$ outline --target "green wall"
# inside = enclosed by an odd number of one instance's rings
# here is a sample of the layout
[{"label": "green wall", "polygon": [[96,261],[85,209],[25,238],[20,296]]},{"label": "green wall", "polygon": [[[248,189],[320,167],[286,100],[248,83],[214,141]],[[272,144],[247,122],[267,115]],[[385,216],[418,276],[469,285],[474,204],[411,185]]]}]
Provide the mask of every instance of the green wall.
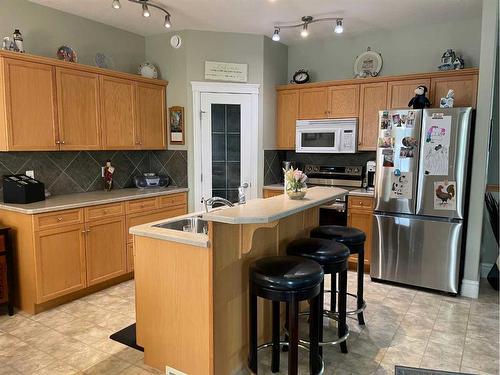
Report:
[{"label": "green wall", "polygon": [[423,72],[436,71],[443,51],[448,48],[452,48],[457,52],[463,55],[467,67],[478,67],[481,35],[481,17],[444,22],[439,24],[421,26],[412,26],[396,29],[390,29],[390,19],[386,30],[363,34],[350,37],[344,34],[336,35],[320,40],[305,40],[289,46],[288,77],[292,76],[295,71],[301,68],[308,70],[313,81],[344,79],[353,78],[353,66],[356,56],[365,51],[369,47],[382,54],[383,64],[381,75],[392,75]]},{"label": "green wall", "polygon": [[137,73],[137,67],[145,60],[145,41],[144,37],[100,23],[42,6],[23,0],[0,0],[0,37],[11,36],[15,28],[20,29],[24,39],[24,47],[28,53],[49,57],[56,57],[56,51],[62,45],[69,45],[77,51],[79,63],[94,65],[94,57],[97,52],[101,52],[112,58],[116,70],[133,73]]}]

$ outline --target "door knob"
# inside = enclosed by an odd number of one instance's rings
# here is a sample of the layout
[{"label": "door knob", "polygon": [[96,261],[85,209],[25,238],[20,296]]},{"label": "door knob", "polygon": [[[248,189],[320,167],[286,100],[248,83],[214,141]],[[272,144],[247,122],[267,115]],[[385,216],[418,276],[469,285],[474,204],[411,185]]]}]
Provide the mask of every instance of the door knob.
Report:
[{"label": "door knob", "polygon": [[245,183],[241,184],[241,187],[246,188],[250,187],[249,186],[249,184],[248,183]]}]

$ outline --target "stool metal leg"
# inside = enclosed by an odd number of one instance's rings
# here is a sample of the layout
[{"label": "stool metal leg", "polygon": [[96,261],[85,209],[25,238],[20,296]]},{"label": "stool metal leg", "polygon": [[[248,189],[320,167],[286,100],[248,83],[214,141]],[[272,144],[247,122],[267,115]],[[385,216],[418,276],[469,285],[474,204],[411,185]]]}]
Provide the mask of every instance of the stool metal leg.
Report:
[{"label": "stool metal leg", "polygon": [[[318,297],[318,301],[320,310],[319,325],[318,323],[319,328],[318,337],[319,342],[323,341],[323,325],[324,297],[324,280],[321,284],[320,288],[320,292]],[[323,349],[321,346],[319,349],[319,354],[322,358],[323,354]],[[314,310],[312,304],[310,307],[310,311],[313,312]],[[312,338],[310,338],[311,343],[312,342]]]},{"label": "stool metal leg", "polygon": [[[344,336],[347,332],[346,320],[347,298],[347,269],[339,273],[339,304],[338,319],[339,317],[338,324],[338,337],[340,338]],[[347,347],[346,341],[340,342],[341,352],[346,353],[348,352]]]},{"label": "stool metal leg", "polygon": [[251,292],[250,290],[249,295],[249,342],[250,340],[248,363],[249,369],[255,374],[257,374],[257,323],[257,295]]},{"label": "stool metal leg", "polygon": [[330,311],[334,313],[335,312],[337,307],[336,304],[337,279],[337,275],[335,274],[331,274],[331,281],[330,304]]},{"label": "stool metal leg", "polygon": [[290,338],[289,341],[288,364],[288,375],[298,375],[298,355],[299,333],[298,329],[299,317],[299,301],[293,298],[289,303],[290,304],[289,317],[289,334]]},{"label": "stool metal leg", "polygon": [[[362,309],[364,305],[363,295],[364,275],[364,250],[358,252],[357,278],[357,310]],[[358,321],[360,325],[365,325],[363,311],[358,312]]]},{"label": "stool metal leg", "polygon": [[272,350],[272,357],[271,372],[275,373],[279,372],[280,362],[280,305],[279,301],[272,301],[272,343],[273,341]]},{"label": "stool metal leg", "polygon": [[319,325],[322,323],[322,312],[323,310],[320,304],[322,293],[310,301],[310,310],[311,312],[309,324],[310,338],[309,356],[310,372],[312,375],[316,375],[321,371],[321,367],[320,352],[322,348],[319,347],[319,337],[323,327]]}]

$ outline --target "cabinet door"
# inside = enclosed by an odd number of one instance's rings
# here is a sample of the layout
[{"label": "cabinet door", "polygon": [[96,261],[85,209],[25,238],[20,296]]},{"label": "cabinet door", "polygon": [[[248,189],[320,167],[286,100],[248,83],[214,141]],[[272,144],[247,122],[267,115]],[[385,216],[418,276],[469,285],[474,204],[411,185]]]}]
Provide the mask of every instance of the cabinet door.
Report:
[{"label": "cabinet door", "polygon": [[101,220],[87,223],[86,250],[87,272],[87,277],[88,285],[90,286],[126,273],[127,272],[126,257],[125,217]]},{"label": "cabinet door", "polygon": [[59,131],[59,137],[61,150],[95,150],[101,148],[101,140],[99,118],[100,113],[99,106],[99,82],[98,75],[69,69],[56,68]]},{"label": "cabinet door", "polygon": [[269,198],[284,194],[284,191],[282,190],[267,189],[263,189],[263,198]]},{"label": "cabinet door", "polygon": [[366,237],[365,244],[365,249],[364,262],[369,265],[371,260],[371,252],[372,232],[373,218],[373,214],[371,210],[355,210],[353,209],[348,211],[348,226],[357,228],[361,230],[365,233]]},{"label": "cabinet door", "polygon": [[76,225],[68,225],[53,229],[41,231],[35,233],[35,256],[36,282],[37,304],[83,289],[86,285],[85,247],[84,230],[83,223]]},{"label": "cabinet door", "polygon": [[103,145],[105,149],[133,149],[139,147],[138,135],[136,134],[135,119],[135,83],[129,80],[122,79],[104,76],[100,76],[101,117],[103,137]]},{"label": "cabinet door", "polygon": [[328,88],[328,99],[329,117],[334,118],[343,118],[358,117],[359,111],[359,85],[343,85],[339,86],[333,86]]},{"label": "cabinet door", "polygon": [[358,146],[358,150],[376,150],[377,145],[378,129],[379,126],[378,121],[379,111],[386,109],[387,101],[387,82],[380,83],[361,84],[360,91],[360,106],[359,123]]},{"label": "cabinet door", "polygon": [[166,133],[165,110],[166,103],[165,100],[165,87],[157,85],[138,83],[136,87],[137,118],[138,132],[139,130],[138,138],[141,149],[166,149]]},{"label": "cabinet door", "polygon": [[320,119],[329,117],[328,100],[328,89],[325,87],[318,88],[300,89],[299,112],[299,119]]},{"label": "cabinet door", "polygon": [[[404,108],[408,108],[408,103],[415,95],[414,91],[416,87],[421,86],[426,86],[429,91],[431,89],[430,84],[430,79],[422,79],[420,80],[412,80],[392,81],[388,83],[388,103],[387,108],[390,109]],[[429,100],[431,100],[429,93],[428,94]]]},{"label": "cabinet door", "polygon": [[299,105],[299,90],[284,90],[282,91],[278,91],[277,96],[277,127],[276,132],[277,144],[277,148],[284,149],[295,149],[296,121],[298,119]]},{"label": "cabinet door", "polygon": [[464,76],[459,76],[435,78],[431,79],[432,107],[439,107],[439,103],[441,98],[446,96],[449,89],[453,89],[455,91],[454,102],[454,107],[476,107],[478,79],[478,75],[466,75]]},{"label": "cabinet door", "polygon": [[42,64],[22,61],[11,59],[4,59],[6,113],[8,128],[8,146],[9,150],[33,151],[38,150],[55,150],[59,148],[56,142],[58,138],[57,127],[55,74],[53,66]]},{"label": "cabinet door", "polygon": [[132,272],[134,269],[134,254],[133,245],[134,244],[131,243],[127,244],[127,272]]}]

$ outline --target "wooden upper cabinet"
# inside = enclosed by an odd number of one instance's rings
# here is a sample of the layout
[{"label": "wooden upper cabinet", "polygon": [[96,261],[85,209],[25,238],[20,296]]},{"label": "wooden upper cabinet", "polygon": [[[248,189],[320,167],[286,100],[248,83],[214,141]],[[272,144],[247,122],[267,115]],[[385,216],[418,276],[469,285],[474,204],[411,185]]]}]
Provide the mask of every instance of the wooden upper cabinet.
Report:
[{"label": "wooden upper cabinet", "polygon": [[137,119],[137,130],[140,149],[165,149],[167,144],[166,139],[166,122],[165,109],[166,105],[165,96],[165,88],[162,86],[142,83],[138,83],[136,87]]},{"label": "wooden upper cabinet", "polygon": [[446,96],[450,88],[453,89],[455,93],[454,100],[454,107],[476,107],[478,79],[478,75],[464,75],[462,76],[456,76],[432,78],[431,81],[431,90],[432,96],[431,101],[432,107],[439,107],[439,103],[441,98]]},{"label": "wooden upper cabinet", "polygon": [[299,90],[285,90],[283,91],[278,91],[277,96],[277,127],[276,132],[277,148],[282,149],[295,149],[295,128],[299,113]]},{"label": "wooden upper cabinet", "polygon": [[58,138],[57,131],[56,90],[54,66],[13,59],[3,59],[4,93],[7,134],[7,138],[2,150],[55,150],[59,148],[56,142]]},{"label": "wooden upper cabinet", "polygon": [[[428,90],[430,90],[431,83],[430,79],[405,80],[397,81],[392,81],[388,82],[388,91],[387,109],[393,109],[408,108],[408,103],[415,95],[414,91],[416,87],[421,86],[426,86]],[[428,92],[427,94],[430,101],[431,99]],[[433,102],[431,106],[435,106]]]},{"label": "wooden upper cabinet", "polygon": [[59,134],[60,150],[84,150],[82,149],[95,150],[101,148],[100,120],[99,95],[99,79],[97,74],[62,68],[56,68],[57,93],[58,105]]},{"label": "wooden upper cabinet", "polygon": [[359,85],[341,85],[339,86],[332,86],[328,88],[328,117],[333,118],[343,118],[358,117],[359,109]]},{"label": "wooden upper cabinet", "polygon": [[321,119],[329,117],[328,96],[328,87],[320,87],[318,88],[305,88],[299,90],[300,94],[299,107],[299,119]]},{"label": "wooden upper cabinet", "polygon": [[360,84],[360,105],[359,120],[358,149],[363,151],[368,150],[376,150],[379,125],[379,111],[386,109],[387,103],[387,82]]},{"label": "wooden upper cabinet", "polygon": [[85,232],[83,223],[74,225],[68,225],[57,228],[40,231],[35,233],[35,266],[37,303],[40,303],[83,289],[86,285],[85,246],[84,234]]},{"label": "wooden upper cabinet", "polygon": [[139,148],[139,140],[135,125],[135,84],[133,81],[107,76],[100,76],[100,83],[101,111],[101,116],[103,139],[103,145],[105,149],[130,149]]}]

